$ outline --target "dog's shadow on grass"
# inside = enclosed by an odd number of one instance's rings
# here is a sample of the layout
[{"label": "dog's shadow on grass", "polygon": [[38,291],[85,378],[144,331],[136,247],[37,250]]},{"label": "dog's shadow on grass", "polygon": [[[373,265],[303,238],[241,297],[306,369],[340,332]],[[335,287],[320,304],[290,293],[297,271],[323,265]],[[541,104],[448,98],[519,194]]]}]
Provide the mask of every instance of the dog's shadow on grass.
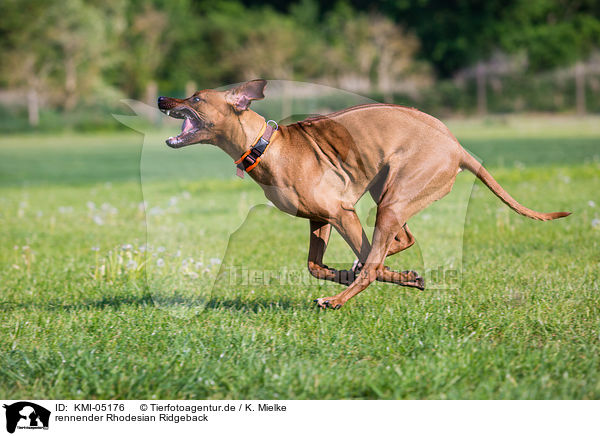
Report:
[{"label": "dog's shadow on grass", "polygon": [[[178,308],[186,308],[195,309],[199,312],[203,310],[226,310],[256,313],[271,310],[289,310],[295,308],[299,308],[303,306],[299,301],[284,297],[271,298],[262,297],[254,298],[250,300],[239,297],[233,298],[211,298],[205,302],[195,298],[179,296],[175,298],[157,300],[150,294],[134,296],[121,295],[113,296],[105,296],[96,300],[86,300],[74,303],[66,304],[64,300],[55,300],[47,302],[42,308],[51,311],[76,311],[90,309],[119,309],[125,307],[155,307],[167,310]],[[10,312],[17,309],[26,309],[34,306],[24,303],[5,302],[0,304],[0,312]],[[40,305],[36,303],[35,308],[39,309]]]},{"label": "dog's shadow on grass", "polygon": [[65,300],[51,300],[45,305],[21,303],[3,302],[0,306],[0,312],[9,312],[16,309],[23,309],[32,308],[41,309],[52,311],[72,311],[88,309],[97,309],[112,308],[116,309],[128,306],[134,306],[141,307],[154,305],[152,296],[149,294],[134,296],[121,295],[113,296],[105,296],[96,300],[87,300],[65,304]]},{"label": "dog's shadow on grass", "polygon": [[268,310],[288,310],[300,307],[299,302],[286,297],[279,297],[275,299],[259,298],[255,298],[251,300],[246,300],[239,297],[228,299],[212,298],[206,303],[205,308],[211,310],[232,310],[256,313]]}]

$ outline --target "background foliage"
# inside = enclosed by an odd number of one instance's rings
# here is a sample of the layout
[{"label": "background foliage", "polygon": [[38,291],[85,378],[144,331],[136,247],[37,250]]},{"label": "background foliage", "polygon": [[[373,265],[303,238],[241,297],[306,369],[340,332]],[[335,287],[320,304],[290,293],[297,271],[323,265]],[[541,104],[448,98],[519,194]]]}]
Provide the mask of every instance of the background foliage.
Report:
[{"label": "background foliage", "polygon": [[526,0],[496,1],[387,0],[375,2],[341,0],[335,3],[300,0],[291,4],[282,1],[130,0],[6,0],[0,3],[0,51],[4,56],[0,69],[1,130],[25,130],[30,124],[40,129],[56,129],[68,125],[78,129],[92,129],[115,122],[107,115],[117,107],[120,98],[132,98],[152,102],[158,93],[181,96],[195,89],[219,86],[257,77],[314,82],[331,85],[378,99],[416,106],[437,115],[525,111],[600,111],[600,62],[595,54],[600,38],[600,3],[596,1]]}]

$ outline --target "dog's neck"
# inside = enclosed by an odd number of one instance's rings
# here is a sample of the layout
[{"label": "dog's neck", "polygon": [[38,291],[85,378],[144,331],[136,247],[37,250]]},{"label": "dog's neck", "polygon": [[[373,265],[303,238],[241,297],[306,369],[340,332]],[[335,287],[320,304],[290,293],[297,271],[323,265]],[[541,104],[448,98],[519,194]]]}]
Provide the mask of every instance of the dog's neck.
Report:
[{"label": "dog's neck", "polygon": [[249,149],[257,139],[265,123],[265,118],[253,111],[248,109],[240,113],[238,117],[230,122],[227,128],[220,137],[217,145],[222,149],[235,161],[239,159],[241,155]]}]

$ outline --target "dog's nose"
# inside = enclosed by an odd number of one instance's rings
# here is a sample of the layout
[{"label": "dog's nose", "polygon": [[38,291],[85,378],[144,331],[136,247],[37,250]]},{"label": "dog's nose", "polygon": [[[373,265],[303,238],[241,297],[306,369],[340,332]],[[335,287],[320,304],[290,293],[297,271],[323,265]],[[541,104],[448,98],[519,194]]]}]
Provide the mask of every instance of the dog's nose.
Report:
[{"label": "dog's nose", "polygon": [[169,105],[169,99],[168,97],[160,96],[158,99],[157,105],[159,109],[167,109]]}]

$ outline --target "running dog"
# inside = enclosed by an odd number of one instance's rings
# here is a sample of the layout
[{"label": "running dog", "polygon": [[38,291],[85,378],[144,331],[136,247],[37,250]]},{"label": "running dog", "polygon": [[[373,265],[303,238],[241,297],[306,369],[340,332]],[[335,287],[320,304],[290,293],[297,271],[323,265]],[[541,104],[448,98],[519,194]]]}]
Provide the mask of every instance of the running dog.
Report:
[{"label": "running dog", "polygon": [[[186,99],[163,97],[158,98],[158,108],[171,117],[183,119],[182,133],[165,141],[169,147],[178,148],[198,143],[214,144],[227,153],[237,164],[239,176],[247,173],[261,185],[267,198],[282,211],[310,220],[310,243],[307,266],[314,277],[347,285],[345,290],[334,296],[318,298],[315,302],[322,308],[339,308],[375,280],[424,289],[424,280],[414,271],[395,272],[384,266],[384,259],[409,247],[416,242],[406,223],[414,215],[450,192],[458,173],[465,169],[475,174],[496,196],[517,213],[533,219],[544,221],[568,216],[569,212],[540,213],[522,206],[501,187],[484,167],[463,148],[443,123],[431,116],[412,108],[389,104],[368,104],[351,107],[331,114],[309,118],[289,125],[278,126],[248,108],[252,101],[264,98],[265,80],[252,80],[227,91],[203,90]],[[338,271],[323,265],[323,259],[332,226],[338,231],[359,259],[351,270]],[[368,191],[377,205],[375,228],[370,244],[354,208],[355,204]]]}]

